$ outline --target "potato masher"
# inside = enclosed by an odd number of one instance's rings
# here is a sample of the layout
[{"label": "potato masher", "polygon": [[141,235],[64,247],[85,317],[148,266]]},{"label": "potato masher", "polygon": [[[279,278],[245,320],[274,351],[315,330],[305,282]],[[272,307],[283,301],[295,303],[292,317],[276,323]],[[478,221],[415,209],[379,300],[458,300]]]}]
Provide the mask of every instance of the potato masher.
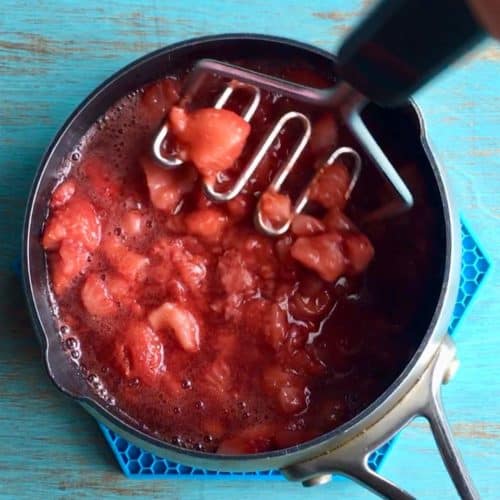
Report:
[{"label": "potato masher", "polygon": [[[372,135],[362,119],[362,111],[370,101],[383,106],[392,106],[400,104],[438,72],[484,37],[484,33],[464,0],[384,0],[378,4],[357,28],[346,39],[339,50],[338,71],[339,83],[330,88],[322,89],[301,85],[221,61],[203,58],[194,65],[184,91],[185,96],[193,95],[204,74],[210,73],[231,80],[213,107],[220,108],[224,106],[235,89],[243,88],[253,96],[242,117],[249,122],[260,104],[260,88],[310,104],[335,109],[378,169],[392,186],[399,200],[388,203],[371,214],[371,219],[393,216],[413,207],[413,196],[396,169]],[[231,189],[222,193],[215,190],[213,181],[205,180],[205,189],[208,197],[217,202],[229,201],[240,193],[278,134],[289,121],[296,120],[303,125],[303,133],[288,158],[283,163],[268,187],[278,192],[311,136],[311,124],[307,116],[294,110],[284,114],[265,137]],[[168,124],[164,124],[153,142],[153,155],[164,168],[176,168],[184,162],[175,155],[162,155],[161,147],[168,134]],[[344,147],[332,152],[327,164],[333,164],[340,155],[350,155],[355,159],[347,196],[351,193],[360,174],[361,162],[359,154],[353,149]],[[258,203],[255,220],[258,228],[268,235],[279,235],[287,231],[291,220],[277,228],[267,223],[260,212]],[[307,203],[307,187],[299,196],[293,208],[293,215],[300,213]]]}]

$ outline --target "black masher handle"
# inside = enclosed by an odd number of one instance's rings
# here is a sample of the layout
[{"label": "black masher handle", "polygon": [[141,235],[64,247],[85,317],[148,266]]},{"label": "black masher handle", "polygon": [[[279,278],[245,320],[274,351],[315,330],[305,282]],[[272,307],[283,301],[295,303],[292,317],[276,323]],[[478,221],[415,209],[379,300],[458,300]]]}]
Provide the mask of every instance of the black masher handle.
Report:
[{"label": "black masher handle", "polygon": [[346,39],[340,49],[338,71],[340,77],[345,80],[371,100],[383,106],[392,106],[403,102],[430,79],[486,36],[484,31],[473,15],[465,0],[383,0],[373,10],[354,30]]}]

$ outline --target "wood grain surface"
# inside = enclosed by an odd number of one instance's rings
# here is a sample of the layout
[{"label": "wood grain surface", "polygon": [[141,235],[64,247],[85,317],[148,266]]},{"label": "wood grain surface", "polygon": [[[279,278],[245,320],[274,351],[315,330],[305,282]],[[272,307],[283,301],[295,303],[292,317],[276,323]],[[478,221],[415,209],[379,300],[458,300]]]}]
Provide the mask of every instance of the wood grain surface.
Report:
[{"label": "wood grain surface", "polygon": [[[307,490],[285,482],[182,480],[144,481],[127,480],[119,470],[94,421],[83,410],[54,390],[42,368],[39,349],[30,327],[19,283],[11,264],[19,254],[21,227],[27,193],[37,164],[48,142],[75,106],[102,80],[136,57],[154,49],[189,37],[226,32],[256,32],[290,37],[333,50],[346,32],[369,6],[370,1],[328,0],[176,1],[96,1],[2,0],[0,19],[0,339],[0,497],[5,498],[121,498],[125,497],[178,498],[275,498],[371,498],[371,494],[347,480],[334,481],[331,485]],[[500,308],[499,271],[500,223],[500,48],[492,42],[485,44],[418,95],[436,153],[445,166],[454,185],[457,201],[496,266],[456,337],[462,366],[452,384],[444,388],[444,400],[457,441],[483,498],[500,498]],[[417,421],[404,431],[382,471],[421,498],[457,498],[425,424]]]}]

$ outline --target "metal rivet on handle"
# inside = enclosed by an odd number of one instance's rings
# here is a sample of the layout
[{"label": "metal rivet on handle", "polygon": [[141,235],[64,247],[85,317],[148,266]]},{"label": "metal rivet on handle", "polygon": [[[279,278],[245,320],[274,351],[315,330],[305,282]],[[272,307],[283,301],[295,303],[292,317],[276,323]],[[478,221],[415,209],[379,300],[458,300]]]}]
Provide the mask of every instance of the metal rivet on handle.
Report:
[{"label": "metal rivet on handle", "polygon": [[321,485],[325,484],[331,481],[333,475],[329,474],[321,474],[308,479],[302,482],[303,486],[305,487],[309,487]]}]

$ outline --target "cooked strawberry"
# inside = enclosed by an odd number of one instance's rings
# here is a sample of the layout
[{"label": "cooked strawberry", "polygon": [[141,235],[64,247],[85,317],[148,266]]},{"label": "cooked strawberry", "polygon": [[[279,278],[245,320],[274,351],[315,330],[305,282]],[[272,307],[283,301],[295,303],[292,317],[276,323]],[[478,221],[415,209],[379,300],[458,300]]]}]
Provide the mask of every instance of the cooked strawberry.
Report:
[{"label": "cooked strawberry", "polygon": [[54,291],[57,296],[61,296],[69,288],[73,281],[80,273],[84,271],[87,265],[90,254],[80,241],[67,240],[63,240],[57,253],[51,256],[50,263],[51,278]]},{"label": "cooked strawberry", "polygon": [[305,384],[304,379],[293,373],[284,371],[279,365],[271,366],[264,370],[262,380],[264,390],[269,394],[275,396],[278,405],[283,412],[287,414],[293,414],[301,412],[307,405],[308,390]]},{"label": "cooked strawberry", "polygon": [[151,125],[152,126],[157,127],[170,109],[179,99],[179,93],[180,87],[179,82],[173,79],[169,78],[151,84],[146,87],[142,96],[140,109],[142,113]]},{"label": "cooked strawberry", "polygon": [[181,146],[181,153],[187,160],[191,160],[203,176],[213,177],[216,173],[230,168],[241,154],[250,131],[250,125],[234,112],[225,109],[205,108],[197,110],[188,114],[183,108],[173,107],[169,116],[172,131]]},{"label": "cooked strawberry", "polygon": [[207,274],[207,261],[203,256],[193,255],[190,252],[186,251],[182,253],[178,252],[173,261],[175,268],[181,279],[180,278],[181,283],[193,292],[198,294],[204,290],[204,286]]},{"label": "cooked strawberry", "polygon": [[120,301],[124,301],[128,302],[133,299],[130,295],[130,288],[131,290],[130,282],[125,278],[118,274],[109,271],[106,275],[106,284],[109,291],[115,300]]},{"label": "cooked strawberry", "polygon": [[303,214],[299,214],[294,218],[292,222],[291,229],[292,233],[298,236],[309,236],[325,232],[325,224],[316,218],[312,216]]},{"label": "cooked strawberry", "polygon": [[223,287],[227,294],[253,293],[256,288],[256,277],[248,268],[242,254],[236,250],[228,250],[220,257],[217,268],[218,272]]},{"label": "cooked strawberry", "polygon": [[145,268],[149,263],[149,259],[146,257],[128,249],[118,238],[113,237],[109,237],[104,240],[102,246],[103,252],[108,260],[115,269],[124,276],[132,280],[140,279],[143,276]]},{"label": "cooked strawberry", "polygon": [[351,273],[358,274],[364,271],[368,266],[374,255],[374,249],[369,240],[366,236],[360,233],[350,233],[345,236],[344,244],[346,255],[349,261]]},{"label": "cooked strawberry", "polygon": [[115,344],[114,355],[114,363],[124,376],[130,379],[137,378],[145,384],[150,385],[156,382],[158,375],[164,367],[164,348],[159,338],[151,328],[146,324],[142,322],[134,321],[120,336]]},{"label": "cooked strawberry", "polygon": [[151,201],[156,208],[171,213],[175,211],[185,194],[189,193],[195,187],[196,175],[195,171],[187,166],[173,170],[169,170],[160,166],[148,157],[143,157],[141,160],[142,167],[145,173]]},{"label": "cooked strawberry", "polygon": [[285,340],[288,328],[287,313],[277,304],[270,304],[270,305],[264,317],[262,318],[264,335],[271,346],[277,351],[284,342]]},{"label": "cooked strawberry", "polygon": [[198,236],[209,242],[215,243],[219,241],[228,223],[228,218],[221,210],[214,208],[205,208],[189,213],[185,218],[185,222],[188,233]]},{"label": "cooked strawberry", "polygon": [[356,230],[356,227],[352,221],[342,212],[337,208],[332,208],[326,214],[322,221],[326,228],[330,231],[349,231]]},{"label": "cooked strawberry", "polygon": [[126,236],[132,237],[141,235],[144,230],[145,224],[145,218],[140,211],[136,210],[128,210],[124,215],[121,221],[121,228],[124,232]]},{"label": "cooked strawberry", "polygon": [[278,228],[282,226],[290,220],[291,216],[291,209],[292,211],[290,196],[276,192],[271,190],[267,190],[262,194],[259,202],[261,215],[264,221],[273,227]]},{"label": "cooked strawberry", "polygon": [[275,246],[275,250],[278,257],[281,263],[288,265],[293,264],[294,262],[290,254],[291,247],[293,243],[293,239],[290,234],[286,234],[281,237],[276,241]]},{"label": "cooked strawberry", "polygon": [[200,326],[194,314],[188,309],[178,304],[166,302],[159,307],[151,312],[148,317],[150,324],[156,331],[165,330],[172,332],[181,346],[188,352],[195,352],[200,350]]},{"label": "cooked strawberry", "polygon": [[208,368],[204,376],[208,388],[218,394],[226,394],[232,386],[232,376],[230,367],[226,360],[220,355]]},{"label": "cooked strawberry", "polygon": [[160,264],[152,268],[149,274],[154,281],[159,281],[177,283],[182,288],[188,290],[197,295],[203,293],[206,287],[208,260],[206,256],[206,252],[203,247],[195,238],[189,237],[176,237],[174,238],[163,238],[158,240],[151,251],[156,258],[161,260]]},{"label": "cooked strawberry", "polygon": [[342,250],[342,237],[340,233],[335,232],[309,237],[301,237],[296,240],[292,246],[291,253],[294,258],[306,267],[316,272],[320,277],[326,281],[336,281],[341,275],[345,273],[347,266],[347,261]]},{"label": "cooked strawberry", "polygon": [[281,387],[278,393],[278,399],[281,410],[287,414],[297,414],[304,410],[307,406],[307,399],[308,391],[303,385],[291,385],[289,386]]},{"label": "cooked strawberry", "polygon": [[58,249],[63,239],[79,242],[90,252],[94,251],[99,245],[101,237],[101,226],[99,220],[92,204],[86,198],[73,196],[67,203],[62,206],[55,209],[48,220],[43,232],[42,245],[47,250],[54,250]]},{"label": "cooked strawberry", "polygon": [[118,307],[113,298],[103,277],[96,273],[90,273],[87,277],[81,291],[81,299],[86,309],[91,315],[101,317],[111,316],[117,313]]},{"label": "cooked strawberry", "polygon": [[96,156],[90,156],[81,165],[81,170],[87,178],[92,189],[92,193],[98,196],[101,202],[108,203],[117,198],[120,193],[122,187],[122,183],[119,177],[117,168],[100,157]]},{"label": "cooked strawberry", "polygon": [[74,180],[68,179],[61,183],[55,190],[52,195],[50,204],[51,208],[59,207],[67,203],[74,194],[76,190],[76,185]]},{"label": "cooked strawberry", "polygon": [[237,220],[240,220],[251,216],[254,210],[255,204],[255,200],[252,195],[243,193],[239,195],[225,204],[227,210],[232,217]]},{"label": "cooked strawberry", "polygon": [[312,182],[309,194],[309,199],[317,202],[326,208],[331,208],[336,207],[342,209],[346,203],[346,194],[348,190],[350,182],[350,176],[347,168],[342,162],[338,162],[330,166],[324,166],[315,177]]}]

